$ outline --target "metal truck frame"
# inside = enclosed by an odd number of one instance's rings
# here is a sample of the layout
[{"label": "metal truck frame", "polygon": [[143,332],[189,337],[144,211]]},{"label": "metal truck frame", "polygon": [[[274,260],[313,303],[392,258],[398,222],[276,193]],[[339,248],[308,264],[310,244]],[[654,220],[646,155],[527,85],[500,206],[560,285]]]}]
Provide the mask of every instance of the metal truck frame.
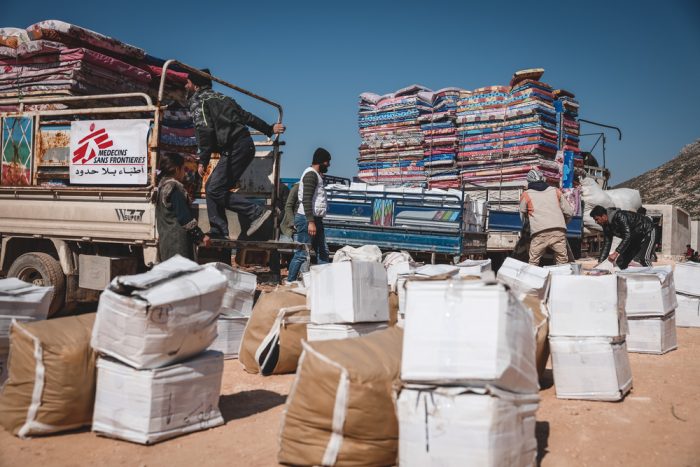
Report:
[{"label": "metal truck frame", "polygon": [[[141,271],[157,262],[158,233],[156,227],[153,197],[160,150],[161,121],[166,107],[163,101],[167,71],[172,67],[196,73],[228,88],[268,104],[278,111],[277,123],[282,123],[283,111],[279,104],[221,79],[174,60],[168,60],[163,67],[156,104],[146,93],[131,93],[40,98],[13,98],[0,100],[0,105],[17,105],[17,111],[0,113],[0,121],[12,117],[29,117],[33,120],[31,158],[33,166],[37,158],[37,142],[43,127],[59,124],[65,125],[78,116],[98,119],[107,116],[148,118],[152,125],[147,147],[149,178],[148,186],[128,187],[102,186],[0,186],[0,272],[35,284],[55,286],[50,312],[52,314],[63,308],[70,309],[77,303],[96,301],[109,280],[116,275]],[[271,148],[272,160],[272,193],[263,193],[272,206],[276,206],[279,191],[280,147],[283,143],[276,134],[274,139],[255,142],[256,146]],[[35,104],[80,103],[105,102],[105,106],[56,110],[27,110],[25,106]],[[109,101],[120,99],[140,100],[141,105],[109,105]],[[277,214],[274,209],[273,238],[277,238]],[[55,121],[63,116],[67,119]]]}]

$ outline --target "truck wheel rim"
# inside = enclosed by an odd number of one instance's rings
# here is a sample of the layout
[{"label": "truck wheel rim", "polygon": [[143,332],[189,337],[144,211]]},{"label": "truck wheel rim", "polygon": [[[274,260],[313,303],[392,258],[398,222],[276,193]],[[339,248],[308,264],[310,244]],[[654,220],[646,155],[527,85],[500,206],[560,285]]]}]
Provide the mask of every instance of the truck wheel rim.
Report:
[{"label": "truck wheel rim", "polygon": [[25,282],[29,282],[36,286],[45,286],[45,281],[43,277],[39,271],[34,268],[29,267],[21,270],[18,275],[17,278]]}]

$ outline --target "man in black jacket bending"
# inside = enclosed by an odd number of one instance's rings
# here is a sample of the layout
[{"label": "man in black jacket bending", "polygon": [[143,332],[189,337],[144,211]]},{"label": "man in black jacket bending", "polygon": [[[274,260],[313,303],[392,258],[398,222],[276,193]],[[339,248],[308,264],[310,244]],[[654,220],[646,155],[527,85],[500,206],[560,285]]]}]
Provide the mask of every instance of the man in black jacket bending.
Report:
[{"label": "man in black jacket bending", "polygon": [[[186,87],[189,96],[189,106],[193,117],[198,148],[199,161],[198,172],[203,177],[210,160],[212,152],[219,152],[221,158],[209,177],[205,188],[207,208],[210,226],[210,237],[227,238],[229,234],[226,216],[226,208],[246,217],[249,222],[247,235],[251,235],[260,228],[272,213],[231,190],[255,157],[255,146],[248,130],[249,126],[270,137],[275,133],[280,134],[286,129],[280,124],[271,125],[241,108],[232,98],[212,90],[212,81],[195,73],[190,73]],[[201,71],[209,74],[208,68]]]},{"label": "man in black jacket bending", "polygon": [[[603,226],[604,242],[599,259],[600,263],[606,259],[618,265],[622,269],[626,269],[632,260],[637,259],[643,266],[652,266],[651,258],[656,241],[656,233],[654,224],[649,217],[630,211],[619,210],[613,208],[607,209],[598,205],[592,209],[590,214],[598,225]],[[614,253],[610,253],[613,236],[621,237],[621,241]]]}]

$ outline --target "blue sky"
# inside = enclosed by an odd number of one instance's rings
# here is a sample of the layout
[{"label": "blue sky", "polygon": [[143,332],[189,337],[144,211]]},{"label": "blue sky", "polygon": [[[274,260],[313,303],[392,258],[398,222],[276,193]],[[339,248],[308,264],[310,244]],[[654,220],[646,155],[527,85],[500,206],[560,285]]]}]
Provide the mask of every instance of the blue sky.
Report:
[{"label": "blue sky", "polygon": [[[467,89],[507,83],[515,69],[545,67],[544,82],[573,91],[581,104],[581,117],[622,127],[623,140],[618,142],[614,133],[608,133],[607,163],[613,174],[612,183],[623,181],[670,160],[685,145],[700,137],[700,1],[688,0],[658,2],[578,1],[500,2],[372,1],[322,2],[154,1],[86,2],[34,0],[28,4],[4,1],[0,18],[1,26],[25,27],[43,19],[59,19],[92,29],[145,49],[150,54],[164,58],[176,58],[193,66],[209,66],[216,75],[281,103],[285,109],[286,143],[282,176],[296,176],[304,169],[317,145],[325,147],[333,154],[332,174],[347,176],[356,174],[358,94],[367,91],[383,94],[417,82],[434,89],[452,85]],[[272,109],[242,97],[238,101],[249,110],[270,122],[276,117]],[[582,148],[590,148],[595,138],[584,138]],[[584,124],[583,132],[600,131]]]}]

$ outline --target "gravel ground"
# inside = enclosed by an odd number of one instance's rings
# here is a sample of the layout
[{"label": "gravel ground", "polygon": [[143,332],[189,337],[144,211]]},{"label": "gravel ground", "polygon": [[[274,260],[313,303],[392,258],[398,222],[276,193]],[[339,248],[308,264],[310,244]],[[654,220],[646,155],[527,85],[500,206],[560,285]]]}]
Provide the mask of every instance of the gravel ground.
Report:
[{"label": "gravel ground", "polygon": [[[540,393],[542,399],[537,416],[537,431],[541,466],[573,466],[625,465],[648,466],[700,466],[700,329],[686,329],[678,328],[679,349],[663,356],[630,354],[634,383],[633,391],[622,401],[617,403],[558,400],[550,381]],[[266,378],[245,373],[237,360],[228,360],[226,364],[222,387],[221,408],[226,422],[224,426],[185,436],[147,447],[126,442],[99,437],[87,430],[26,440],[17,439],[0,428],[0,466],[82,466],[89,465],[114,466],[276,466],[279,426],[284,402],[292,381],[293,375],[275,376]]]}]

